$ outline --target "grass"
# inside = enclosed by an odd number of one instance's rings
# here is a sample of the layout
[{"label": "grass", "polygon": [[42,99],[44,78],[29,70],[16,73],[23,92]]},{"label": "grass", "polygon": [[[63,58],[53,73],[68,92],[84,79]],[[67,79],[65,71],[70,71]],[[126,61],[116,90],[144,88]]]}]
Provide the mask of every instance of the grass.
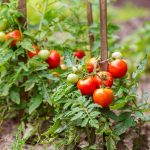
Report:
[{"label": "grass", "polygon": [[117,7],[110,5],[108,8],[108,12],[111,16],[112,14],[113,19],[117,21],[125,21],[138,17],[144,17],[149,16],[149,10],[143,7],[139,7],[129,3],[124,6],[122,7]]}]

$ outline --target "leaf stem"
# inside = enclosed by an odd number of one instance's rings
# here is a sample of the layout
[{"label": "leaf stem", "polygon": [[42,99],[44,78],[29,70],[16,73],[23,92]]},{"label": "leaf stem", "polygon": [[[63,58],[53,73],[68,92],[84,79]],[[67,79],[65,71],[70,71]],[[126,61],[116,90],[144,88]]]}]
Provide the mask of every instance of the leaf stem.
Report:
[{"label": "leaf stem", "polygon": [[90,136],[90,132],[88,127],[86,125],[86,130],[88,141],[89,145],[91,143]]}]

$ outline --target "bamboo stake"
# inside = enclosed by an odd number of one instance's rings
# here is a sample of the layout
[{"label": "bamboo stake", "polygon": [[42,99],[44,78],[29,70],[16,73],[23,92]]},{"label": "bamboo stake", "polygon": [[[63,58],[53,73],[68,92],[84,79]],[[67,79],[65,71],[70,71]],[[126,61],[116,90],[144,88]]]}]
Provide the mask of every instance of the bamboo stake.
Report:
[{"label": "bamboo stake", "polygon": [[25,17],[21,17],[19,21],[23,24],[24,24],[25,28],[26,27],[27,19],[26,21],[27,13],[26,4],[26,0],[19,0],[18,3],[18,10],[22,12],[24,16]]},{"label": "bamboo stake", "polygon": [[108,61],[104,61],[107,60],[108,60],[108,51],[107,36],[107,0],[99,0],[100,8],[100,25],[101,39],[100,37],[101,41],[101,52],[100,50],[101,54],[101,61],[103,61],[105,62],[101,64],[101,67],[103,71],[107,71],[108,65]]},{"label": "bamboo stake", "polygon": [[[100,37],[101,35],[100,41],[101,39],[101,51],[100,49],[101,57],[101,61],[104,63],[101,63],[101,68],[103,71],[107,71],[108,65],[108,50],[107,35],[107,0],[99,0],[100,10],[100,30],[101,34]],[[106,143],[106,135],[107,134],[103,133],[103,150],[107,150]]]},{"label": "bamboo stake", "polygon": [[[92,4],[88,1],[90,0],[86,0],[87,6],[87,14],[88,26],[90,27],[93,23],[93,17],[92,8]],[[89,41],[90,45],[90,49],[91,51],[94,43],[94,37],[93,33],[89,31]]]}]

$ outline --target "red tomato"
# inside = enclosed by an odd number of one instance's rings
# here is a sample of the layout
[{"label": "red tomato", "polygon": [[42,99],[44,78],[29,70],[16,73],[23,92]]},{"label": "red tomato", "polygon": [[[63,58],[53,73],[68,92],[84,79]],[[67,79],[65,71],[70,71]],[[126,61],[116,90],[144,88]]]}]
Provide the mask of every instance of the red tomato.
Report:
[{"label": "red tomato", "polygon": [[98,67],[96,58],[91,58],[86,64],[86,66],[88,73],[92,73],[94,69],[94,67]]},{"label": "red tomato", "polygon": [[126,62],[121,59],[117,59],[113,61],[108,65],[108,71],[112,74],[114,78],[121,78],[126,75],[127,69],[128,69],[127,64]]},{"label": "red tomato", "polygon": [[103,107],[107,107],[112,103],[114,99],[114,95],[112,90],[110,89],[104,88],[100,88],[102,89],[97,89],[94,91],[93,98],[94,103],[98,104]]},{"label": "red tomato", "polygon": [[60,57],[59,53],[55,50],[51,50],[50,53],[49,57],[46,61],[49,65],[49,69],[53,69],[58,67],[60,63]]},{"label": "red tomato", "polygon": [[22,38],[22,34],[19,30],[15,30],[13,31],[8,33],[5,37],[5,41],[8,41],[11,37],[13,39],[11,43],[11,46],[16,46],[16,44],[19,40],[20,42]]},{"label": "red tomato", "polygon": [[92,95],[96,88],[96,85],[93,78],[90,76],[89,76],[85,79],[80,79],[77,83],[77,88],[81,91],[82,95]]},{"label": "red tomato", "polygon": [[32,46],[34,50],[35,51],[28,51],[28,55],[30,59],[31,58],[35,56],[36,55],[38,55],[39,51],[40,51],[38,47],[39,46],[34,45]]},{"label": "red tomato", "polygon": [[73,53],[75,57],[80,58],[78,59],[82,59],[85,55],[84,51],[79,49],[77,49],[77,51]]},{"label": "red tomato", "polygon": [[108,86],[106,87],[111,87],[113,84],[113,78],[112,74],[106,71],[100,71],[102,72],[98,72],[94,77],[94,80],[96,84],[96,85],[98,88],[102,86],[103,85]]}]

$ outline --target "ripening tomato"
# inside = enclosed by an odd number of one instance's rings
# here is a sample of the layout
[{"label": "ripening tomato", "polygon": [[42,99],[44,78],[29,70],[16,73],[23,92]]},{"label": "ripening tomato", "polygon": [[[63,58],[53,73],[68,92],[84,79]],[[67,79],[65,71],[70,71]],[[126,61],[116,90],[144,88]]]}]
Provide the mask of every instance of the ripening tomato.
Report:
[{"label": "ripening tomato", "polygon": [[97,88],[99,88],[103,85],[108,86],[106,87],[111,87],[113,84],[113,78],[112,74],[106,71],[100,71],[102,72],[98,72],[94,77],[94,80],[96,84]]},{"label": "ripening tomato", "polygon": [[108,67],[108,71],[112,74],[114,78],[121,78],[126,75],[127,69],[128,69],[127,64],[124,60],[120,59],[117,59],[115,60],[110,63],[109,63]]},{"label": "ripening tomato", "polygon": [[80,79],[77,83],[77,87],[80,91],[82,94],[83,95],[92,95],[96,88],[96,85],[94,81],[93,77],[89,76],[85,79]]},{"label": "ripening tomato", "polygon": [[114,99],[114,95],[112,90],[107,88],[102,88],[100,89],[96,89],[93,94],[93,99],[94,103],[98,104],[103,107],[107,107],[112,103]]},{"label": "ripening tomato", "polygon": [[28,57],[31,58],[37,55],[38,55],[39,51],[40,51],[38,47],[39,46],[34,45],[31,47],[35,50],[33,51],[28,51]]},{"label": "ripening tomato", "polygon": [[19,30],[15,30],[11,32],[10,31],[7,35],[6,33],[5,40],[6,41],[8,41],[11,37],[13,39],[11,43],[11,46],[16,46],[16,44],[19,40],[20,42],[22,38],[22,34]]},{"label": "ripening tomato", "polygon": [[88,73],[92,73],[95,67],[98,67],[96,58],[92,57],[94,58],[89,59],[89,60],[86,64],[86,68],[88,72]]},{"label": "ripening tomato", "polygon": [[39,57],[44,60],[47,60],[50,54],[51,53],[47,50],[40,50],[38,54]]},{"label": "ripening tomato", "polygon": [[46,61],[49,65],[49,69],[53,69],[58,67],[60,63],[60,57],[59,53],[55,50],[51,50],[50,53],[49,57]]},{"label": "ripening tomato", "polygon": [[0,32],[0,42],[4,42],[5,40],[5,38],[6,34],[4,32]]},{"label": "ripening tomato", "polygon": [[79,58],[77,59],[82,59],[85,55],[84,51],[79,49],[77,49],[77,51],[73,53],[75,57]]}]

